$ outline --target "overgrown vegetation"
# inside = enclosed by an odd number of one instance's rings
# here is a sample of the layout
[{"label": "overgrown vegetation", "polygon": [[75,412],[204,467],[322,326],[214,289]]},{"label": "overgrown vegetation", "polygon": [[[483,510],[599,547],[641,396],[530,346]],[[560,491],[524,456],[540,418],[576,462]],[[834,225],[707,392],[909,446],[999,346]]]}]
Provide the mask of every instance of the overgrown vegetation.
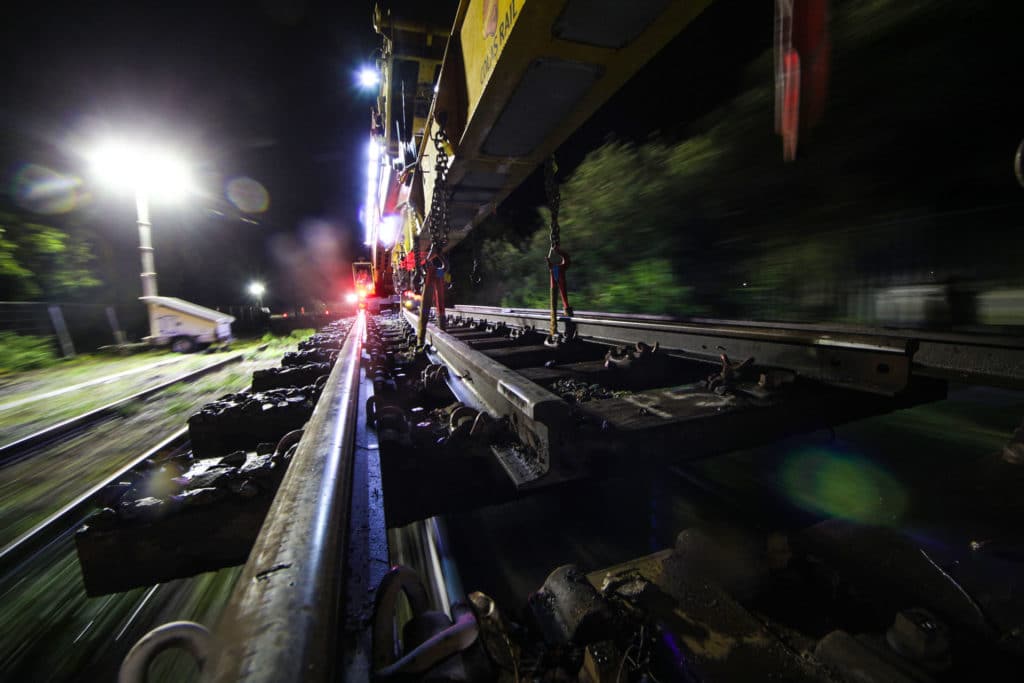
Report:
[{"label": "overgrown vegetation", "polygon": [[268,344],[268,349],[279,348],[296,344],[314,334],[315,330],[311,328],[305,328],[292,331],[286,335],[276,335],[272,333],[265,333],[261,339],[261,343]]},{"label": "overgrown vegetation", "polygon": [[19,335],[11,332],[0,332],[0,375],[27,370],[42,368],[56,363],[58,359],[52,339],[48,337],[30,336]]},{"label": "overgrown vegetation", "polygon": [[70,233],[50,225],[45,225],[18,214],[3,212],[0,216],[0,287],[11,299],[28,300],[78,297],[101,285],[92,267],[95,258],[92,247],[84,235]]}]

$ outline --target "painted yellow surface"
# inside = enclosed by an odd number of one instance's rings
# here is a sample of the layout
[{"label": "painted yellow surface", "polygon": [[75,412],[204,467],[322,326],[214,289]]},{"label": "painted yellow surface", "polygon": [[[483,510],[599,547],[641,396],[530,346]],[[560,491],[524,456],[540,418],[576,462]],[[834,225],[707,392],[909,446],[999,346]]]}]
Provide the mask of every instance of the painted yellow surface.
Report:
[{"label": "painted yellow surface", "polygon": [[467,92],[470,116],[475,109],[484,88],[489,79],[521,12],[526,0],[471,0],[461,28],[460,35],[464,61]]}]

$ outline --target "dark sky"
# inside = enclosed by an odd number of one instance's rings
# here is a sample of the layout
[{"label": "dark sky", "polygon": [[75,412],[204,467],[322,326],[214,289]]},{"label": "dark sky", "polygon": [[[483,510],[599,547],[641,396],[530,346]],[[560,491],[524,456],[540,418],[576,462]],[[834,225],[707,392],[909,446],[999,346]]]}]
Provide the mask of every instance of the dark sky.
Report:
[{"label": "dark sky", "polygon": [[[364,149],[371,96],[355,88],[354,74],[379,44],[371,26],[372,1],[259,0],[251,2],[166,3],[154,2],[21,3],[17,15],[5,10],[0,55],[4,75],[0,82],[0,155],[5,205],[16,201],[18,172],[33,163],[83,180],[83,196],[70,211],[46,217],[47,222],[81,227],[96,234],[99,252],[115,253],[119,266],[103,278],[126,289],[138,285],[121,277],[137,270],[133,252],[136,242],[132,202],[93,182],[82,154],[98,139],[111,136],[149,136],[189,157],[203,192],[180,206],[154,206],[153,219],[161,293],[184,296],[205,303],[242,301],[245,280],[262,276],[279,299],[308,297],[333,285],[361,240],[358,211],[365,172]],[[268,190],[270,210],[248,216],[256,224],[239,220],[238,211],[225,198],[225,183],[242,175],[254,178]],[[125,291],[104,292],[123,299]]]}]

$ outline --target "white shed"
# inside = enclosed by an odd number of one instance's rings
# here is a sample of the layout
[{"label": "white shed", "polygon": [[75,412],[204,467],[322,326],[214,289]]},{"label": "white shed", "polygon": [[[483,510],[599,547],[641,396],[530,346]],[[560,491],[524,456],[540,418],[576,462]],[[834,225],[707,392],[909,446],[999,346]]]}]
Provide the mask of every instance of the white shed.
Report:
[{"label": "white shed", "polygon": [[194,350],[198,345],[231,340],[231,323],[235,320],[233,316],[173,297],[157,296],[144,296],[139,298],[147,305],[150,328],[150,335],[144,340],[156,345],[170,344],[173,350],[179,352],[188,352]]}]

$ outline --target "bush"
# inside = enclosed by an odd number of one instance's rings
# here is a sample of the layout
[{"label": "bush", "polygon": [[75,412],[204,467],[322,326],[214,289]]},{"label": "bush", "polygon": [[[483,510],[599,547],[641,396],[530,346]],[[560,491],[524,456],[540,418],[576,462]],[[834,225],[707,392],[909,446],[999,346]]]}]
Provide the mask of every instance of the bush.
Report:
[{"label": "bush", "polygon": [[10,332],[0,332],[0,374],[15,372],[45,367],[53,364],[58,361],[53,342],[52,337],[30,336],[23,336]]},{"label": "bush", "polygon": [[264,334],[261,339],[261,343],[268,344],[270,348],[278,348],[285,347],[296,344],[300,341],[305,340],[317,331],[312,328],[303,328],[290,331],[284,335],[280,335],[269,332]]}]

